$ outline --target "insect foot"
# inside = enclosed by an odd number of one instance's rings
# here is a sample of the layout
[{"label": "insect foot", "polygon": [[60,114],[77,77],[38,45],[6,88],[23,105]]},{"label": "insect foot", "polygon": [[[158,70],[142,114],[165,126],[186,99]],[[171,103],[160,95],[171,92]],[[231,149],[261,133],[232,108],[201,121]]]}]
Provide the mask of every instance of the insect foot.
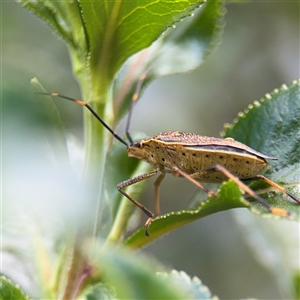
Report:
[{"label": "insect foot", "polygon": [[247,180],[261,180],[265,182],[276,189],[290,197],[293,200],[299,204],[300,204],[300,199],[294,195],[292,194],[283,187],[267,178],[264,176],[259,174]]},{"label": "insect foot", "polygon": [[145,228],[145,235],[149,237],[150,237],[149,230],[149,228],[151,224],[154,219],[151,217],[149,217],[144,226]]}]

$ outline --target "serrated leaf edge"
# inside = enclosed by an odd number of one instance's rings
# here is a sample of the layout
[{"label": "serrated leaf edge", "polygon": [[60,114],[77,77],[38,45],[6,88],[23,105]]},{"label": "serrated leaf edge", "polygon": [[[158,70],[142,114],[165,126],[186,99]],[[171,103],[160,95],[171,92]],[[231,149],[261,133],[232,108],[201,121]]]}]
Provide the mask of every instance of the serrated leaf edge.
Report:
[{"label": "serrated leaf edge", "polygon": [[214,300],[218,300],[219,298],[211,293],[210,289],[205,285],[203,283],[201,279],[200,279],[196,276],[191,277],[184,271],[178,271],[174,269],[170,271],[172,272],[157,272],[156,274],[160,276],[162,276],[166,278],[169,278],[174,275],[180,278],[185,280],[186,283],[195,285],[198,289],[201,292],[206,293],[210,295],[210,298],[208,299]]},{"label": "serrated leaf edge", "polygon": [[[28,300],[30,299],[28,295],[21,289],[20,285],[14,282],[9,278],[3,274],[1,276],[0,274],[0,279],[3,280],[4,280],[8,282],[14,286],[16,288],[24,295],[25,299],[29,299]],[[0,286],[0,290],[2,287],[2,283]]]},{"label": "serrated leaf edge", "polygon": [[223,129],[220,133],[221,136],[224,137],[226,133],[226,131],[232,129],[241,119],[245,118],[248,113],[254,109],[258,107],[263,103],[267,101],[270,101],[274,98],[272,97],[282,91],[286,91],[295,86],[300,84],[300,79],[296,79],[298,80],[294,80],[287,86],[286,84],[282,84],[279,88],[275,88],[272,92],[268,93],[266,93],[264,97],[259,100],[252,101],[254,102],[250,104],[249,104],[247,108],[243,111],[238,113],[236,118],[235,118],[231,124],[229,123],[225,123]]}]

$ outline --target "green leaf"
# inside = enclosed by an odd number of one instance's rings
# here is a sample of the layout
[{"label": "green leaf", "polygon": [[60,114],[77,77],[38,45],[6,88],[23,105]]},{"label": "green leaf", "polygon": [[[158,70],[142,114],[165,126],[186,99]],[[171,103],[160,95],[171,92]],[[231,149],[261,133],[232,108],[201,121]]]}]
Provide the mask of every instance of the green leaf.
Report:
[{"label": "green leaf", "polygon": [[23,6],[30,10],[37,15],[51,27],[53,31],[66,41],[71,51],[71,57],[74,64],[73,67],[74,71],[78,74],[82,72],[85,67],[85,62],[89,46],[88,37],[86,34],[85,23],[81,11],[80,3],[76,1],[48,1],[38,2],[34,1],[20,0],[19,2],[23,4]]},{"label": "green leaf", "polygon": [[191,222],[207,216],[214,213],[238,207],[248,207],[251,205],[241,197],[242,195],[240,190],[235,183],[230,180],[221,185],[216,197],[212,197],[201,203],[197,209],[179,211],[160,216],[154,219],[149,228],[150,237],[145,236],[144,228],[141,228],[125,240],[124,245],[133,248],[138,248],[142,247],[168,232]]},{"label": "green leaf", "polygon": [[224,137],[231,137],[241,142],[266,155],[278,158],[278,161],[273,161],[265,174],[270,174],[271,179],[288,183],[292,181],[299,182],[300,178],[300,105],[299,97],[300,81],[298,80],[292,82],[289,86],[283,85],[269,94],[267,94],[260,101],[256,101],[252,104],[242,114],[241,112],[232,125],[226,125],[224,134]]},{"label": "green leaf", "polygon": [[85,252],[95,263],[94,268],[101,266],[94,275],[94,281],[104,278],[105,283],[100,283],[92,284],[85,289],[80,295],[80,299],[94,300],[95,299],[181,299],[211,299],[216,300],[219,298],[212,295],[208,288],[204,285],[199,278],[195,277],[192,278],[184,272],[180,272],[173,270],[169,272],[162,271],[163,267],[159,265],[156,261],[151,260],[139,255],[132,255],[132,252],[118,251],[102,248],[98,245],[87,243],[85,246]]},{"label": "green leaf", "polygon": [[124,2],[120,1],[85,1],[55,2],[49,1],[38,3],[31,1],[20,0],[21,3],[40,17],[57,33],[66,41],[69,47],[73,64],[74,71],[79,77],[83,74],[89,77],[84,79],[85,83],[88,79],[95,89],[103,90],[103,86],[107,89],[113,79],[125,61],[132,55],[145,48],[150,46],[167,28],[180,21],[188,15],[203,3],[203,1],[190,0],[186,1],[179,0],[175,1],[129,1]]},{"label": "green leaf", "polygon": [[199,278],[195,277],[192,278],[182,271],[179,272],[175,270],[171,270],[173,271],[169,273],[158,273],[158,276],[160,276],[164,278],[175,286],[180,286],[182,290],[186,291],[185,292],[185,295],[187,299],[210,300],[218,300],[219,298],[215,296],[212,296],[212,295],[208,288],[204,285],[203,284]]},{"label": "green leaf", "polygon": [[125,251],[117,251],[114,249],[97,244],[94,242],[84,244],[83,250],[94,264],[95,271],[94,278],[96,281],[101,280],[106,284],[110,285],[115,292],[118,299],[186,299],[184,292],[179,288],[175,286],[171,283],[156,275],[156,272],[164,268],[155,261],[134,253]]},{"label": "green leaf", "polygon": [[[300,110],[299,94],[300,81],[293,81],[289,86],[284,85],[267,95],[259,101],[255,101],[244,113],[240,113],[233,125],[227,125],[225,128],[224,136],[233,138],[247,145],[260,152],[269,156],[278,158],[278,160],[271,162],[269,168],[265,171],[265,175],[272,180],[287,187],[289,191],[299,197],[300,193]],[[267,202],[276,207],[283,208],[296,214],[299,220],[299,207],[293,201],[289,201],[286,196],[280,193],[264,195]],[[259,189],[263,186],[258,182],[254,182],[250,185],[255,189]],[[267,212],[262,215],[274,217]],[[260,205],[256,203],[253,203],[252,207]]]},{"label": "green leaf", "polygon": [[25,295],[18,285],[14,284],[11,280],[6,277],[2,275],[1,277],[0,275],[0,300],[23,300],[29,299],[29,297]]},{"label": "green leaf", "polygon": [[190,71],[200,66],[203,62],[205,56],[210,52],[219,44],[221,34],[225,25],[223,19],[225,12],[223,1],[216,0],[212,0],[207,2],[190,18],[183,20],[174,30],[170,30],[148,49],[144,50],[147,54],[148,65],[147,68],[151,68],[151,72],[159,76],[172,74],[174,73]]},{"label": "green leaf", "polygon": [[83,27],[84,23],[81,17],[80,12],[80,7],[78,3],[74,1],[55,2],[51,1],[38,2],[32,1],[18,1],[21,3],[28,9],[40,17],[44,21],[62,38],[66,40],[70,44],[73,49],[82,49],[86,46],[86,42],[84,39],[84,34]]},{"label": "green leaf", "polygon": [[85,21],[90,44],[90,66],[92,71],[106,73],[109,75],[106,77],[112,80],[117,72],[125,61],[133,54],[149,46],[169,27],[188,15],[202,3],[202,1],[179,1],[125,1],[127,2],[115,1],[108,2],[102,1],[95,2],[85,1],[81,1],[82,14]]},{"label": "green leaf", "polygon": [[[207,2],[190,17],[177,24],[175,28],[170,29],[149,47],[131,58],[127,61],[118,77],[116,82],[117,106],[122,99],[126,106],[130,101],[140,76],[148,72],[146,82],[148,83],[157,77],[182,72],[187,72],[199,67],[203,62],[209,53],[218,46],[225,24],[223,19],[225,12],[223,1],[216,0],[212,0]],[[124,107],[118,108],[119,115],[117,116],[118,120],[126,110]]]}]

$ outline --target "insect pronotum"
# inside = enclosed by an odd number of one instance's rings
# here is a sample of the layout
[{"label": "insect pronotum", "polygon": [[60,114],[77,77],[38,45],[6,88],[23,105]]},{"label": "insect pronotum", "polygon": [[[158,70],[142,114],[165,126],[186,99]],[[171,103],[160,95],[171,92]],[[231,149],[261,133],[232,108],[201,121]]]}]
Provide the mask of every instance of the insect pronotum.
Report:
[{"label": "insect pronotum", "polygon": [[[117,189],[128,199],[145,213],[148,217],[145,226],[145,234],[149,237],[149,227],[155,216],[160,215],[160,202],[159,191],[160,185],[166,174],[169,173],[177,177],[183,177],[211,196],[215,196],[215,193],[203,186],[201,182],[221,182],[231,178],[243,191],[256,200],[270,212],[280,216],[287,216],[290,214],[287,210],[270,206],[267,202],[241,181],[244,180],[262,180],[274,188],[287,195],[300,205],[300,199],[281,186],[269,179],[259,173],[269,165],[268,160],[276,160],[276,158],[270,157],[258,152],[247,146],[230,138],[220,138],[201,136],[191,133],[176,131],[162,132],[148,139],[134,142],[130,134],[129,129],[132,112],[132,104],[128,115],[128,119],[126,129],[126,134],[129,144],[107,125],[105,121],[98,115],[88,103],[55,93],[37,93],[44,95],[49,95],[53,97],[58,97],[69,100],[87,108],[98,120],[113,136],[127,147],[128,156],[143,160],[151,164],[155,169],[149,172],[124,181],[117,185]],[[149,178],[157,174],[160,173],[154,183],[155,189],[155,214],[125,192],[124,189],[129,186]],[[138,99],[140,91],[141,84],[145,77],[141,77],[132,100],[132,103]]]}]

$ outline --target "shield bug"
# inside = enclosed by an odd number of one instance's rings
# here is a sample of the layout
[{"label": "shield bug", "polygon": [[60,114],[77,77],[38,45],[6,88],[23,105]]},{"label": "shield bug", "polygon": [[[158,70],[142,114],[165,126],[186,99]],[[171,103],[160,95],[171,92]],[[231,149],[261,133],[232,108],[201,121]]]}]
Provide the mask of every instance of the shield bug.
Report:
[{"label": "shield bug", "polygon": [[[203,136],[186,132],[176,131],[162,132],[148,139],[134,142],[130,134],[129,128],[133,105],[131,104],[126,129],[126,135],[129,143],[108,126],[106,122],[98,115],[88,103],[55,93],[38,93],[44,95],[49,95],[53,97],[59,97],[76,103],[87,108],[117,140],[126,146],[127,150],[128,156],[146,161],[153,166],[154,170],[124,181],[117,185],[117,189],[128,199],[146,214],[148,218],[145,224],[145,234],[149,235],[148,229],[154,217],[160,214],[160,204],[159,189],[162,181],[168,172],[174,176],[185,178],[208,194],[208,196],[213,196],[216,194],[202,185],[202,182],[220,182],[231,179],[239,186],[241,190],[257,201],[273,214],[281,216],[286,216],[290,213],[283,209],[270,206],[267,202],[246,185],[242,182],[245,180],[262,180],[274,188],[290,197],[291,199],[300,204],[300,199],[281,186],[259,173],[269,165],[268,160],[276,160],[276,158],[267,156],[231,138],[219,138]],[[160,173],[154,183],[155,189],[155,214],[140,203],[124,191],[125,188],[136,183],[149,178]],[[138,100],[141,84],[144,78],[141,78],[131,103]]]}]

